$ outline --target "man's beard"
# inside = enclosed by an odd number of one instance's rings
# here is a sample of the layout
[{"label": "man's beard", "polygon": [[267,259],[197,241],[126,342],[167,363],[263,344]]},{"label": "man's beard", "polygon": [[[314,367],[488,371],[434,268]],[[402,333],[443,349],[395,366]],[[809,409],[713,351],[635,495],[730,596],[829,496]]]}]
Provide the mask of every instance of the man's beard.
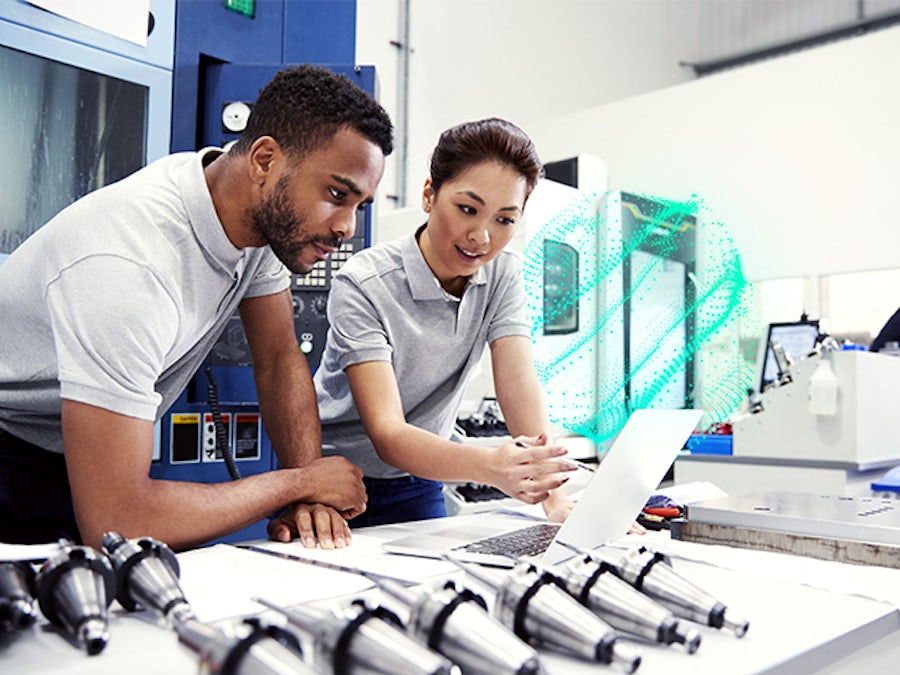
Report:
[{"label": "man's beard", "polygon": [[336,248],[340,243],[329,237],[310,237],[305,229],[306,217],[296,214],[287,195],[287,186],[289,182],[289,176],[283,176],[276,185],[273,195],[259,207],[251,212],[254,227],[270,247],[275,255],[292,273],[303,275],[309,273],[315,263],[301,262],[300,257],[305,249],[315,243]]}]

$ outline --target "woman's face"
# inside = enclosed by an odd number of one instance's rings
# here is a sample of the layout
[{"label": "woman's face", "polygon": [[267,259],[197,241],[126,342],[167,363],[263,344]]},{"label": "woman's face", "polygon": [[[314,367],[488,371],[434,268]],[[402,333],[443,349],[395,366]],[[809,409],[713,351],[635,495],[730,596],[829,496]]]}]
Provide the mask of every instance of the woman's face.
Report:
[{"label": "woman's face", "polygon": [[472,274],[502,251],[513,236],[516,224],[522,216],[526,197],[526,178],[509,166],[492,161],[487,161],[473,166],[451,180],[445,182],[436,195],[428,177],[423,192],[423,208],[429,215],[427,226],[421,235],[419,244],[427,263],[447,292],[460,296]]}]

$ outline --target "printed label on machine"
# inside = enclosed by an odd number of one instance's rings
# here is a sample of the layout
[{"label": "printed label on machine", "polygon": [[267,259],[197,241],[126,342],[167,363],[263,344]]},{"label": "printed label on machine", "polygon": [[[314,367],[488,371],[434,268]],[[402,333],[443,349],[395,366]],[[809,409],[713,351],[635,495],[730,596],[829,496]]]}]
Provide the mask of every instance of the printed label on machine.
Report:
[{"label": "printed label on machine", "polygon": [[235,413],[234,453],[235,460],[260,459],[261,418],[258,413]]},{"label": "printed label on machine", "polygon": [[[217,445],[217,436],[214,418],[212,413],[205,413],[202,440],[202,458],[204,462],[224,461],[222,449]],[[225,429],[225,436],[226,442],[230,447],[232,443],[231,426],[231,413],[221,413],[221,419]]]},{"label": "printed label on machine", "polygon": [[174,464],[195,463],[200,462],[200,413],[195,413],[171,414],[170,453],[170,462]]}]

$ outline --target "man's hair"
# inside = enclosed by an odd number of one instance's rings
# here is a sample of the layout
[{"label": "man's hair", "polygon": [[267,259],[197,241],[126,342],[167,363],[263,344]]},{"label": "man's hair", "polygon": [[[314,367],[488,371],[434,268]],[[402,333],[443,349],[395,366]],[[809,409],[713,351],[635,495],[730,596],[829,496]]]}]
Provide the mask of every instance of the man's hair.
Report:
[{"label": "man's hair", "polygon": [[489,118],[458,125],[443,132],[432,155],[430,169],[433,190],[436,194],[445,182],[452,180],[471,167],[486,161],[493,161],[512,168],[526,179],[526,200],[544,172],[543,167],[532,141],[522,129],[510,122],[499,118]]},{"label": "man's hair", "polygon": [[340,129],[348,127],[357,131],[379,146],[386,156],[393,151],[392,123],[385,110],[365,92],[347,78],[324,68],[308,65],[301,65],[283,69],[262,89],[249,117],[247,126],[233,147],[235,153],[246,153],[255,141],[262,136],[272,136],[288,154],[297,159],[328,143]]}]

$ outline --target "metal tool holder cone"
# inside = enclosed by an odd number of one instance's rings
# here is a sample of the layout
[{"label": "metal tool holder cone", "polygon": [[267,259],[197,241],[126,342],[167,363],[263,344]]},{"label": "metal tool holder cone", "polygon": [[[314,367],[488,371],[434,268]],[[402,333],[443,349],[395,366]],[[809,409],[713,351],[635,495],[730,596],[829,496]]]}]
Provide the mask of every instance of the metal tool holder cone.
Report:
[{"label": "metal tool holder cone", "polygon": [[630,674],[640,666],[641,658],[638,652],[621,642],[620,635],[609,625],[571,596],[556,577],[527,562],[520,562],[499,581],[496,576],[487,574],[478,566],[460,562],[455,562],[464,570],[496,593],[494,604],[494,614],[519,637],[526,641],[545,645],[549,648],[587,660],[617,664]]},{"label": "metal tool holder cone", "polygon": [[290,623],[310,637],[316,648],[315,662],[317,666],[334,675],[460,675],[459,667],[445,657],[415,640],[404,632],[400,620],[391,612],[382,607],[369,608],[363,600],[356,600],[329,611],[303,606],[285,608],[264,599],[256,598],[257,602],[284,615]]},{"label": "metal tool holder cone", "polygon": [[721,602],[676,572],[665,560],[663,555],[641,547],[620,556],[614,564],[617,573],[636,588],[671,610],[677,616],[719,629],[728,628],[739,638],[745,635],[749,627],[747,620],[731,611]]},{"label": "metal tool holder cone", "polygon": [[636,635],[651,641],[664,644],[682,643],[689,653],[695,653],[700,644],[702,635],[696,629],[682,626],[673,612],[636,589],[623,579],[617,576],[613,566],[588,554],[582,554],[571,559],[555,572],[569,593],[616,629],[626,633]]},{"label": "metal tool holder cone", "polygon": [[102,544],[116,571],[118,580],[116,597],[126,610],[133,611],[142,607],[155,612],[169,622],[182,621],[193,618],[194,614],[181,588],[179,581],[180,569],[176,556],[165,543],[149,537],[126,539],[116,532],[108,532],[103,536]]},{"label": "metal tool holder cone", "polygon": [[296,636],[280,627],[262,622],[255,618],[247,619],[234,630],[227,630],[209,625],[191,618],[173,624],[180,642],[196,652],[199,658],[200,672],[215,675],[315,675],[319,672],[304,660],[300,643]]},{"label": "metal tool holder cone", "polygon": [[374,579],[380,589],[405,605],[409,612],[408,630],[412,635],[432,649],[445,655],[458,665],[466,675],[542,675],[546,673],[535,650],[488,612],[486,602],[481,596],[467,588],[458,588],[454,581],[449,580],[441,587],[430,592],[422,590],[414,591],[392,580]]},{"label": "metal tool holder cone", "polygon": [[0,562],[0,630],[24,629],[35,623],[37,616],[34,594],[34,570],[28,562]]},{"label": "metal tool holder cone", "polygon": [[116,585],[116,575],[106,556],[89,547],[61,544],[61,552],[44,562],[36,576],[35,581],[40,608],[45,617],[52,623],[63,628],[71,637],[83,645],[89,655],[94,655],[103,650],[109,640],[108,621],[108,608],[114,597]]}]

